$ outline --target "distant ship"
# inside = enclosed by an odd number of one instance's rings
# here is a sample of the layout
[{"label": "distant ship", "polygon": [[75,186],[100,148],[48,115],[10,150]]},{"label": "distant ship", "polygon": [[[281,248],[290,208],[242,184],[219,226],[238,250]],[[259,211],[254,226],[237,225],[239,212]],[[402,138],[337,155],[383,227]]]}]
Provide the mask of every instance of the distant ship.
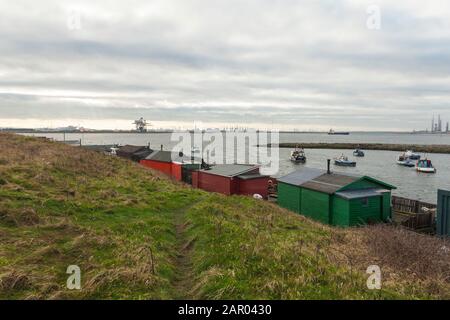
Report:
[{"label": "distant ship", "polygon": [[329,133],[328,131],[328,135],[350,135],[350,132],[339,132],[333,130],[333,129],[330,129]]}]

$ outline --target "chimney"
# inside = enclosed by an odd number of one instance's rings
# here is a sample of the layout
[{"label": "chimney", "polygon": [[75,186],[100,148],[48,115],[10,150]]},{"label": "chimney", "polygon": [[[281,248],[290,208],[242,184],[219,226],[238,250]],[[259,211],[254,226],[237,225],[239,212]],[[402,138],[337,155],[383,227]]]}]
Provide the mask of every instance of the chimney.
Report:
[{"label": "chimney", "polygon": [[149,141],[147,148],[150,150],[151,148],[150,143]]},{"label": "chimney", "polygon": [[331,164],[331,159],[327,159],[327,174],[331,174],[331,168],[330,170]]},{"label": "chimney", "polygon": [[163,144],[161,144],[161,151],[163,151]]}]

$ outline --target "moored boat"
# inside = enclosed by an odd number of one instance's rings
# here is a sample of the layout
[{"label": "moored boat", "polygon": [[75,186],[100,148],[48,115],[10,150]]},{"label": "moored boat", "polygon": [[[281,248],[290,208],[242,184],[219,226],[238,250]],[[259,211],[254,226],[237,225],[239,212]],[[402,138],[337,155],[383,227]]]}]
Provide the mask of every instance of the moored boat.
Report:
[{"label": "moored boat", "polygon": [[354,149],[353,155],[357,157],[364,157],[365,155],[364,151],[363,151],[360,149],[356,149],[355,151]]},{"label": "moored boat", "polygon": [[306,162],[306,156],[303,148],[300,148],[296,147],[291,153],[290,160],[295,163],[302,163]]},{"label": "moored boat", "polygon": [[428,173],[436,173],[437,171],[435,167],[433,165],[430,159],[424,159],[418,161],[416,166],[416,170],[419,172]]},{"label": "moored boat", "polygon": [[348,159],[348,157],[341,155],[340,157],[335,159],[334,163],[336,164],[334,165],[341,166],[354,167],[356,166],[356,162]]},{"label": "moored boat", "polygon": [[407,150],[405,153],[405,156],[412,160],[419,160],[421,159],[421,155],[417,153],[415,153],[411,150]]},{"label": "moored boat", "polygon": [[397,164],[400,165],[408,167],[414,167],[416,165],[414,161],[412,160],[404,153],[399,156],[397,160]]}]

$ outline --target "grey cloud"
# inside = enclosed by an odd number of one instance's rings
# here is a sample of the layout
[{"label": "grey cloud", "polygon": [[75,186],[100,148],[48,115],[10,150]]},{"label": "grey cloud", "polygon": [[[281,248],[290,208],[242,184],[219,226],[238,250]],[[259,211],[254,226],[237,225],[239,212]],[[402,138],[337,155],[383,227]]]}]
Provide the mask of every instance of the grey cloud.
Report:
[{"label": "grey cloud", "polygon": [[76,1],[82,17],[82,30],[71,31],[66,28],[67,12],[75,3],[43,1],[36,8],[28,1],[0,4],[0,9],[4,16],[0,24],[0,119],[19,118],[58,119],[133,119],[142,115],[153,121],[255,123],[273,123],[293,127],[300,121],[314,127],[340,125],[348,128],[365,126],[369,129],[396,128],[406,130],[428,126],[432,113],[440,113],[450,119],[448,104],[450,92],[450,35],[446,30],[450,7],[436,0],[425,3],[416,0],[380,1],[382,12],[382,30],[370,31],[365,27],[366,9],[371,2],[345,0],[335,1],[223,1],[217,0],[205,2],[196,0],[176,1],[133,1],[125,3],[118,1]]}]

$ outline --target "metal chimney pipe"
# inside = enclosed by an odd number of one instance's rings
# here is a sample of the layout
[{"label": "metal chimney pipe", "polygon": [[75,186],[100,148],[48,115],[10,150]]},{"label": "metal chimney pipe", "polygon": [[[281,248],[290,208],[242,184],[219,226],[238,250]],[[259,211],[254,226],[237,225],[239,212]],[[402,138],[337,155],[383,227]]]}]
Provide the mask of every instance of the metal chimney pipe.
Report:
[{"label": "metal chimney pipe", "polygon": [[161,151],[163,151],[163,144],[161,144]]},{"label": "metal chimney pipe", "polygon": [[331,159],[327,159],[327,174],[331,174]]}]

